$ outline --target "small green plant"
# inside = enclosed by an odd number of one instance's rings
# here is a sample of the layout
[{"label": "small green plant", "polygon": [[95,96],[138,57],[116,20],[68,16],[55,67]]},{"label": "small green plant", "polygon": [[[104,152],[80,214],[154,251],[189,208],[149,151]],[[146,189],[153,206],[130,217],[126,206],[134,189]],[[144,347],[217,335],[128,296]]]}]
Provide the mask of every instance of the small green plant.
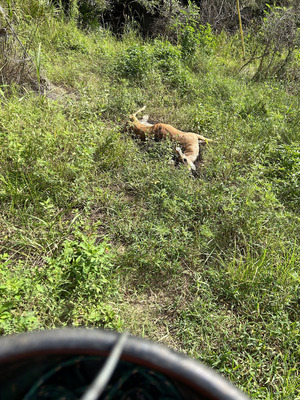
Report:
[{"label": "small green plant", "polygon": [[0,259],[0,276],[1,280],[0,291],[1,295],[0,306],[0,333],[10,333],[14,331],[21,331],[35,329],[45,324],[50,327],[54,323],[62,326],[71,324],[76,326],[83,325],[103,326],[118,329],[122,322],[116,316],[110,302],[113,297],[115,302],[118,297],[115,275],[114,256],[106,240],[96,244],[96,238],[86,235],[75,229],[74,240],[67,239],[63,242],[62,249],[57,256],[46,257],[42,266],[27,270],[26,263],[21,261],[16,262],[7,254],[3,254]]},{"label": "small green plant", "polygon": [[120,77],[135,81],[138,79],[142,82],[147,76],[150,70],[156,71],[162,77],[162,81],[172,88],[179,88],[182,93],[184,93],[188,90],[189,84],[189,77],[187,69],[182,63],[180,49],[167,41],[155,40],[152,49],[151,47],[137,44],[129,46],[117,62],[115,69]]},{"label": "small green plant", "polygon": [[180,63],[181,56],[180,49],[176,46],[167,41],[157,40],[155,40],[154,43],[153,55],[154,61],[158,62],[159,67],[162,71],[166,70],[167,72],[168,68],[172,68],[172,63],[176,64]]},{"label": "small green plant", "polygon": [[112,261],[108,244],[105,241],[98,244],[95,243],[96,238],[89,237],[77,231],[75,240],[66,240],[63,244],[62,252],[56,257],[51,257],[46,259],[47,267],[47,276],[51,281],[51,275],[57,278],[56,294],[63,297],[67,296],[75,296],[79,295],[88,298],[94,296],[107,296],[114,292],[114,282],[113,278],[114,274]]}]

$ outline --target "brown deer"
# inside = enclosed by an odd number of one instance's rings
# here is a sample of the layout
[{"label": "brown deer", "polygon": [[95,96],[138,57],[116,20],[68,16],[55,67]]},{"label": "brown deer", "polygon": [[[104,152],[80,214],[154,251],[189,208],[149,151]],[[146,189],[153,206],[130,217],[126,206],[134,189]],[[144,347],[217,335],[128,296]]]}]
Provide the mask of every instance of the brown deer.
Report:
[{"label": "brown deer", "polygon": [[176,151],[178,154],[181,161],[187,166],[189,170],[197,170],[194,164],[199,154],[199,141],[203,144],[214,141],[192,132],[184,132],[179,130],[168,124],[160,123],[152,124],[148,123],[148,116],[145,116],[140,120],[136,117],[138,113],[142,112],[145,108],[144,106],[129,117],[131,127],[135,135],[139,136],[144,142],[147,136],[152,137],[156,140],[169,139],[179,144],[183,149],[183,153],[180,147],[176,147]]}]

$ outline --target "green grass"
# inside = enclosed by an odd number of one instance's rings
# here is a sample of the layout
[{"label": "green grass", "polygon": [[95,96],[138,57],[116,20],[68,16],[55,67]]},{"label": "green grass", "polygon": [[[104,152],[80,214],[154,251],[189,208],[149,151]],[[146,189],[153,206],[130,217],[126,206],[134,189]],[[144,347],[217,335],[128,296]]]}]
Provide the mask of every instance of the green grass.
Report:
[{"label": "green grass", "polygon": [[[279,81],[253,82],[245,72],[237,73],[243,61],[238,58],[237,41],[221,35],[213,39],[208,31],[207,38],[186,63],[182,54],[188,54],[189,48],[177,47],[163,40],[144,42],[131,32],[119,40],[104,30],[87,33],[78,30],[73,23],[62,22],[55,15],[40,24],[32,45],[32,54],[38,54],[38,78],[45,76],[51,81],[51,93],[47,95],[3,87],[0,92],[0,200],[1,204],[0,331],[2,335],[30,330],[67,326],[94,326],[123,330],[128,329],[134,334],[160,341],[197,359],[216,369],[255,399],[295,399],[300,397],[299,373],[300,351],[299,292],[300,282],[299,221],[299,100]],[[145,103],[152,119],[170,123],[180,129],[194,131],[217,141],[204,149],[196,178],[191,177],[185,169],[172,163],[174,147],[171,143],[138,142],[124,129],[127,116]],[[294,93],[300,84],[294,82]]]}]

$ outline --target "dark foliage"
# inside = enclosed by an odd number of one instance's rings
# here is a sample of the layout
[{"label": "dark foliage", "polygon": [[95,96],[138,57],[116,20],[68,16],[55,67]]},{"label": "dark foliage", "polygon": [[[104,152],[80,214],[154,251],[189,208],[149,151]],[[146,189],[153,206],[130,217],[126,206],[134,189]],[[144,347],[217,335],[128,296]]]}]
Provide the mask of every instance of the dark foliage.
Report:
[{"label": "dark foliage", "polygon": [[[110,28],[115,34],[122,34],[128,25],[134,26],[144,37],[162,35],[168,36],[170,32],[169,28],[176,20],[181,19],[183,14],[191,14],[191,12],[197,10],[197,18],[199,24],[209,24],[214,31],[226,30],[232,32],[236,31],[239,27],[237,12],[236,2],[229,0],[197,0],[193,1],[187,0],[124,0],[78,0],[77,5],[79,14],[78,19],[81,26],[88,27],[96,24],[100,24]],[[240,5],[242,21],[244,27],[248,27],[260,23],[270,6],[285,7],[296,9],[298,5],[298,0],[272,0],[268,1],[262,0],[256,0],[250,3],[242,0],[240,0]],[[72,0],[51,0],[52,4],[56,6],[62,6],[66,14],[70,14],[72,4]]]}]

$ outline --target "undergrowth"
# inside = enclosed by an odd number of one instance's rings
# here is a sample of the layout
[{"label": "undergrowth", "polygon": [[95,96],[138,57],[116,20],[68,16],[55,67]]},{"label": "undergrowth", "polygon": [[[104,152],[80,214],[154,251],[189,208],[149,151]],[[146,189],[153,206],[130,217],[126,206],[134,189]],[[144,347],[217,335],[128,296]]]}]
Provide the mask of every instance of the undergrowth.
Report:
[{"label": "undergrowth", "polygon": [[[242,68],[237,39],[223,33],[215,37],[209,27],[202,27],[198,36],[194,36],[195,27],[181,28],[178,43],[173,44],[164,38],[144,41],[131,30],[119,40],[103,29],[81,32],[73,21],[62,20],[60,15],[51,11],[45,20],[41,16],[29,50],[39,64],[37,82],[41,76],[49,80],[48,88],[39,93],[13,85],[0,87],[0,201],[1,205],[0,330],[2,335],[31,330],[73,325],[103,327],[120,330],[129,329],[132,333],[163,342],[215,368],[255,399],[295,399],[300,396],[299,377],[300,348],[299,295],[299,118],[298,81],[286,83],[276,79],[254,82],[252,72]],[[139,142],[125,130],[127,116],[145,104],[152,120],[169,123],[185,131],[195,131],[216,141],[202,150],[196,177],[192,177],[174,158],[174,144],[167,142]]]}]

